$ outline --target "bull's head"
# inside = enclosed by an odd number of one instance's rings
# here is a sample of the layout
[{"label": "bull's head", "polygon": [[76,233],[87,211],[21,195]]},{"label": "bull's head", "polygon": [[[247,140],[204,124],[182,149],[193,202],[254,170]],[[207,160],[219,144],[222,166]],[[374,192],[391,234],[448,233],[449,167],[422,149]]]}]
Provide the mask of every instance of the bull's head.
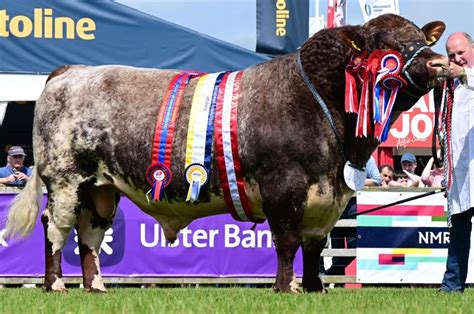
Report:
[{"label": "bull's head", "polygon": [[432,51],[429,47],[435,44],[441,36],[445,29],[445,24],[440,21],[430,22],[420,29],[413,23],[397,15],[389,14],[385,14],[369,21],[363,25],[359,32],[355,32],[347,30],[341,31],[340,36],[344,43],[350,47],[354,52],[367,51],[370,55],[371,51],[389,49],[396,50],[402,54],[405,60],[405,66],[402,74],[409,85],[404,90],[414,98],[418,98],[427,92],[433,87],[438,85],[449,74],[448,59],[445,57]]}]

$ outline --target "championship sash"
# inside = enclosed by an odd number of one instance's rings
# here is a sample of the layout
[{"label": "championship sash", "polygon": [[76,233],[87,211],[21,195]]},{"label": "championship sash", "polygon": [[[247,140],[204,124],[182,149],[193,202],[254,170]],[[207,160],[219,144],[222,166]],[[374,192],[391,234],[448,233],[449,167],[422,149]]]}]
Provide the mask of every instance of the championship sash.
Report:
[{"label": "championship sash", "polygon": [[156,123],[151,163],[146,172],[146,179],[152,187],[150,191],[153,201],[161,201],[164,197],[164,188],[169,185],[172,179],[171,166],[171,161],[172,145],[174,134],[175,123],[178,116],[179,109],[186,85],[191,77],[190,73],[185,72],[174,76],[170,83],[163,99]]},{"label": "championship sash", "polygon": [[243,177],[243,173],[238,152],[238,142],[237,115],[238,103],[240,95],[240,88],[243,72],[229,72],[223,76],[217,99],[215,121],[215,139],[217,163],[222,187],[226,204],[234,219],[241,221],[263,222],[264,221],[253,217],[250,204],[247,197]]},{"label": "championship sash", "polygon": [[210,173],[212,146],[216,102],[220,83],[224,73],[210,74],[200,77],[195,90],[191,108],[188,127],[187,140],[185,159],[185,177],[189,185],[186,202],[194,202],[198,200],[201,187],[207,183]]}]

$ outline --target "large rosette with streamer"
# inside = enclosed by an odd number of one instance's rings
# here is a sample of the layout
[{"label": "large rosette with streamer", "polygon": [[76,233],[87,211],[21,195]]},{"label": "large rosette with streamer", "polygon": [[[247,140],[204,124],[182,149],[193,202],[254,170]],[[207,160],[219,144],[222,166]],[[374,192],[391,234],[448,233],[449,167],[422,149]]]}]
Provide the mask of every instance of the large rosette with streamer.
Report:
[{"label": "large rosette with streamer", "polygon": [[389,124],[395,100],[399,90],[407,84],[400,74],[404,64],[403,57],[399,52],[392,50],[387,50],[380,53],[378,69],[376,73],[373,88],[373,109],[374,131],[374,137],[381,142],[383,142],[388,138]]},{"label": "large rosette with streamer", "polygon": [[359,54],[352,54],[349,62],[345,70],[345,109],[346,113],[351,113],[358,112],[359,108],[359,101],[357,91],[357,81],[361,84],[363,84],[363,79],[361,76],[365,70],[365,66],[364,61],[366,58],[367,52],[363,52]]}]

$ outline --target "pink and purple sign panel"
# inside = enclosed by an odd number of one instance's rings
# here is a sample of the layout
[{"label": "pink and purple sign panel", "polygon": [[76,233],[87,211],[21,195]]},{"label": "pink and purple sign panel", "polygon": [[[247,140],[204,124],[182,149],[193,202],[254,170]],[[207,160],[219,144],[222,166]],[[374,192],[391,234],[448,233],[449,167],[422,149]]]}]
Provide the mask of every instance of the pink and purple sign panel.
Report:
[{"label": "pink and purple sign panel", "polygon": [[[199,219],[181,231],[177,241],[172,246],[166,242],[160,225],[152,218],[142,212],[128,198],[122,197],[112,228],[106,232],[100,254],[103,276],[184,277],[274,277],[276,272],[276,255],[267,222],[251,230],[253,224],[237,222],[228,215],[223,215]],[[16,194],[0,194],[0,276],[42,276],[44,272],[44,241],[43,228],[39,217],[35,228],[30,237],[20,240],[7,240],[2,237],[8,205]],[[76,233],[73,229],[63,251],[63,272],[65,276],[80,276],[81,272]],[[295,272],[299,277],[302,273],[301,254],[299,250],[295,262]],[[45,198],[43,204],[47,203]]]}]

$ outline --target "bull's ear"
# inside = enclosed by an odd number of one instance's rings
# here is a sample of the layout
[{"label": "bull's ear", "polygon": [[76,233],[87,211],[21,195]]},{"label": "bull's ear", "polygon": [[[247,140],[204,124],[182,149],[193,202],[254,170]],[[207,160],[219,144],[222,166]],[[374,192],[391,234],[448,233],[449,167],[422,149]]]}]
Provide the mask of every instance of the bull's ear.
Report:
[{"label": "bull's ear", "polygon": [[429,23],[422,27],[422,31],[423,31],[426,37],[426,41],[427,45],[432,46],[437,42],[445,30],[446,26],[443,22],[439,21],[435,21]]},{"label": "bull's ear", "polygon": [[365,42],[361,36],[357,33],[353,31],[347,30],[343,30],[338,33],[339,38],[343,41],[343,43],[347,46],[355,53],[361,52],[365,45]]}]

